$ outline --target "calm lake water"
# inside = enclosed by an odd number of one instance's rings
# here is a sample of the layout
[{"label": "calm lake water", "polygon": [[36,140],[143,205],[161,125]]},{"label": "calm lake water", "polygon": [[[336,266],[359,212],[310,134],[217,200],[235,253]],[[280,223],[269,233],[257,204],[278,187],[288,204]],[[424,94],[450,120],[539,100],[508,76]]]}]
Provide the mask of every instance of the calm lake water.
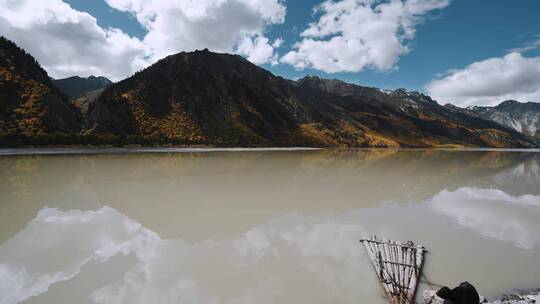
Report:
[{"label": "calm lake water", "polygon": [[[0,303],[380,303],[384,303],[382,291],[359,239],[373,234],[398,240],[412,240],[427,247],[424,281],[453,286],[465,280],[474,284],[488,298],[516,290],[540,288],[540,153],[520,151],[367,150],[267,151],[236,151],[206,152],[197,150],[187,153],[168,153],[39,155],[0,156]],[[420,291],[431,286],[424,282]]]}]

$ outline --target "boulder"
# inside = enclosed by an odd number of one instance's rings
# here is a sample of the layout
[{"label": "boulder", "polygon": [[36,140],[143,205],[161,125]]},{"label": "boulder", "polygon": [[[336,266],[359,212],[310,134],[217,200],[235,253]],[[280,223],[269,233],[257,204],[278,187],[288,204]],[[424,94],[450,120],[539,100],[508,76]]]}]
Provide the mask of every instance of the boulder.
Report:
[{"label": "boulder", "polygon": [[437,291],[436,295],[441,298],[449,301],[454,304],[480,304],[480,297],[474,286],[467,282],[463,282],[458,286],[453,289],[447,287],[443,287]]},{"label": "boulder", "polygon": [[452,289],[447,287],[443,287],[437,291],[432,290],[428,290],[424,291],[423,298],[423,304],[475,304],[484,303],[487,301],[481,297],[480,297],[474,286],[467,282],[463,282],[458,286]]}]

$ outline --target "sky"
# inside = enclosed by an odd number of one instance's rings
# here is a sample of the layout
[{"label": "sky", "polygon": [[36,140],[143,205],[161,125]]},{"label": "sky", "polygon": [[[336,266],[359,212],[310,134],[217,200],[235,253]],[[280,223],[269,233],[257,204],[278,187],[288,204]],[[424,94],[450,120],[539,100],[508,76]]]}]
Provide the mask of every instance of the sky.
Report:
[{"label": "sky", "polygon": [[505,0],[206,0],[0,0],[0,34],[15,42],[34,56],[52,77],[103,75],[117,82],[170,54],[207,48],[213,51],[239,54],[277,75],[291,79],[312,75],[391,90],[401,88],[427,93],[441,104],[450,103],[461,106],[495,105],[506,99],[540,102],[540,0],[509,1]]}]

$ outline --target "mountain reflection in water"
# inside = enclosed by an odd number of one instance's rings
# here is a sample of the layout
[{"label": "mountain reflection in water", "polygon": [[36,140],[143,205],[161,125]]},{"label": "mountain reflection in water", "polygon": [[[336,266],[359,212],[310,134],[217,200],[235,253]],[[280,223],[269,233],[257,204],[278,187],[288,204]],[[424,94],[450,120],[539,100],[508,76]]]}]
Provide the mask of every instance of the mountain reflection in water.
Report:
[{"label": "mountain reflection in water", "polygon": [[1,178],[4,182],[0,187],[0,303],[290,303],[383,303],[380,288],[358,239],[372,233],[402,240],[414,239],[429,249],[425,272],[431,281],[451,285],[466,279],[473,282],[485,296],[496,295],[517,288],[535,288],[540,284],[540,174],[538,153],[417,150],[413,151],[368,150],[364,151],[315,151],[71,156],[0,157]]}]

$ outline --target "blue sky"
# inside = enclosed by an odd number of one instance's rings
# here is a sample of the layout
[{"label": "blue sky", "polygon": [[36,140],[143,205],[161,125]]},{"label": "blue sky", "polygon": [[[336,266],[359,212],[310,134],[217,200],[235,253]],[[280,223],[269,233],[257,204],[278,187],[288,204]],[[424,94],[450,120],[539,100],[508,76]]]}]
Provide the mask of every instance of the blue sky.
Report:
[{"label": "blue sky", "polygon": [[[292,79],[300,78],[308,74],[387,89],[403,88],[427,92],[438,98],[440,103],[451,102],[462,105],[493,104],[507,98],[535,100],[540,96],[540,0],[509,1],[505,0],[342,0],[326,1],[327,7],[314,11],[324,1],[306,0],[301,1],[257,0],[258,6],[249,6],[244,13],[244,7],[232,2],[242,3],[246,0],[223,0],[231,5],[216,5],[218,0],[178,0],[179,5],[168,8],[159,7],[156,1],[125,0],[63,0],[42,0],[50,4],[43,10],[50,10],[58,4],[57,11],[73,17],[68,21],[80,25],[81,37],[88,36],[88,44],[102,47],[105,53],[112,49],[111,56],[120,56],[111,63],[100,67],[99,60],[91,60],[93,53],[84,49],[78,52],[89,52],[84,58],[72,58],[72,64],[55,65],[51,53],[56,53],[33,44],[31,34],[13,20],[4,34],[29,50],[55,78],[73,74],[100,74],[118,80],[166,55],[179,51],[187,51],[208,46],[211,50],[236,52],[278,75]],[[391,1],[395,4],[397,17],[388,17],[382,27],[374,29],[376,35],[365,29],[384,16],[380,10]],[[331,43],[332,38],[337,36],[346,41],[357,39],[362,43],[357,49]],[[65,33],[55,45],[70,45],[70,34]],[[29,2],[30,11],[39,11],[38,0],[20,0]],[[325,17],[335,18],[336,24],[321,23]],[[206,15],[187,11],[200,6]],[[328,56],[335,56],[336,67],[326,62]],[[106,39],[97,39],[96,29],[105,33]],[[183,13],[195,15],[177,22]],[[86,15],[94,18],[98,26],[87,25],[93,22]],[[229,36],[228,31],[248,33]],[[130,61],[121,65],[116,63],[123,58]],[[389,30],[385,25],[396,26],[396,31]],[[301,34],[310,27],[311,35]],[[65,26],[66,22],[58,18],[57,22]],[[74,48],[67,58],[79,50]],[[199,37],[194,37],[199,30],[203,31]],[[223,13],[224,17],[209,18]],[[223,24],[225,32],[218,32]],[[473,84],[478,90],[467,88]],[[177,36],[167,33],[178,31]],[[238,14],[234,19],[227,16]]]},{"label": "blue sky", "polygon": [[[451,69],[461,68],[473,62],[496,56],[502,56],[511,49],[519,47],[534,39],[540,32],[540,1],[520,1],[512,4],[506,0],[455,0],[446,8],[432,15],[417,28],[416,39],[411,43],[413,50],[399,59],[398,70],[387,72],[374,71],[369,69],[354,73],[327,73],[313,69],[298,70],[288,65],[281,64],[274,66],[267,64],[261,65],[275,74],[290,79],[298,78],[309,74],[327,78],[336,78],[349,82],[389,89],[404,87],[413,90],[423,90],[424,85],[437,75]],[[94,16],[102,26],[119,28],[132,35],[143,38],[146,32],[132,15],[112,9],[103,0],[66,0],[73,8],[87,12]],[[287,14],[284,23],[269,28],[268,37],[274,39],[280,37],[285,40],[285,48],[299,39],[299,32],[305,29],[308,23],[315,21],[311,10],[322,1],[310,0],[294,1],[288,0],[287,5]],[[539,49],[531,51],[529,55],[539,55]]]}]

